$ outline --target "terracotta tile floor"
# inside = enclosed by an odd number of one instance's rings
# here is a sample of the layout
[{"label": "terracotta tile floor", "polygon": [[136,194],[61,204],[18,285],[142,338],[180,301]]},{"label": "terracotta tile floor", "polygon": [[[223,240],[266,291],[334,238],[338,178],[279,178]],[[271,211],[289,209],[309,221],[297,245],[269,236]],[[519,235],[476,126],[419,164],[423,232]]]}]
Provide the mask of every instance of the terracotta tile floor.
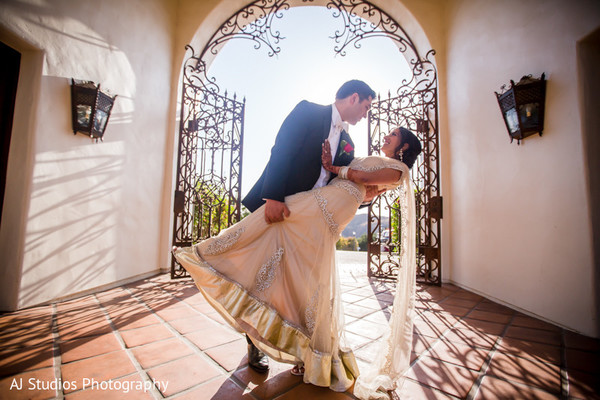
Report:
[{"label": "terracotta tile floor", "polygon": [[[189,279],[172,280],[165,274],[74,300],[0,315],[0,399],[40,399],[55,398],[78,399],[268,399],[353,399],[352,390],[341,394],[307,384],[289,373],[290,366],[272,361],[268,375],[257,374],[248,368],[245,341],[241,335],[229,328],[204,300]],[[519,313],[452,285],[438,287],[418,286],[412,361],[404,386],[393,397],[404,399],[530,399],[563,398],[600,399],[600,342],[565,330]],[[346,307],[347,337],[354,348],[360,366],[368,362],[376,351],[381,325],[386,323],[393,291],[393,283],[367,279],[361,267],[354,265],[342,270],[343,299]]]}]

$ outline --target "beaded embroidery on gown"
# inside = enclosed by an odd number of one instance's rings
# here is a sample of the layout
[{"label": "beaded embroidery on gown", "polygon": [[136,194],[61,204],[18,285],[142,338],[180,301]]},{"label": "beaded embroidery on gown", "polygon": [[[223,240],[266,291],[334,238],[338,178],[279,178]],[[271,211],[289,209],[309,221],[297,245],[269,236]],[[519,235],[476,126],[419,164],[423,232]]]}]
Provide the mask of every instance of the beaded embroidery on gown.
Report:
[{"label": "beaded embroidery on gown", "polygon": [[[335,257],[335,245],[342,230],[353,218],[365,195],[365,186],[336,177],[327,186],[286,197],[285,202],[292,214],[282,222],[269,225],[264,221],[264,205],[240,222],[222,231],[218,236],[205,240],[194,246],[178,249],[174,256],[190,274],[208,302],[238,331],[247,333],[258,348],[274,360],[295,364],[304,363],[304,382],[331,388],[336,391],[346,391],[360,374],[353,353],[344,343],[342,303]],[[384,157],[371,156],[354,159],[350,167],[357,170],[372,171],[384,168],[393,168],[403,172],[400,180],[386,189],[394,189],[400,185],[408,198],[411,193],[408,167],[399,161]],[[390,360],[382,360],[380,369],[386,369]],[[412,340],[412,323],[408,344],[408,357]],[[397,348],[397,343],[391,341],[387,347]]]}]

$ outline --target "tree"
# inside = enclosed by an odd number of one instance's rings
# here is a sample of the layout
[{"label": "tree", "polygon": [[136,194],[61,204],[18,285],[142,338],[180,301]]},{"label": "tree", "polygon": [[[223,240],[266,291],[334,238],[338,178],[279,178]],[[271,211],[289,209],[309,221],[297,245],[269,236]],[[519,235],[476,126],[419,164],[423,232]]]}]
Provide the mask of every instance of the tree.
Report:
[{"label": "tree", "polygon": [[359,251],[367,251],[368,249],[368,234],[364,234],[360,236],[358,240]]},{"label": "tree", "polygon": [[347,238],[341,237],[336,244],[336,249],[339,250],[344,250],[357,251],[358,249],[358,242],[355,237],[349,237]]},{"label": "tree", "polygon": [[237,221],[237,212],[236,203],[232,202],[228,192],[223,186],[209,182],[199,181],[196,186],[193,215],[194,217],[194,229],[193,240],[196,241],[205,239],[209,237],[215,236],[221,231]]},{"label": "tree", "polygon": [[390,227],[391,239],[391,244],[396,244],[400,243],[401,226],[400,199],[401,198],[397,198],[394,202],[391,211]]}]

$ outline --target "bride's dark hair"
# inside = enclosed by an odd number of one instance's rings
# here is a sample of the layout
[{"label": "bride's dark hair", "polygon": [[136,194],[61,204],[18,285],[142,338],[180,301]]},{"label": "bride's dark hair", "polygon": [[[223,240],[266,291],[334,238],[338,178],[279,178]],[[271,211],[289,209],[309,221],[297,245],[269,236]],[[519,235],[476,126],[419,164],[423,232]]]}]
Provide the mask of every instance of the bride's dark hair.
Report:
[{"label": "bride's dark hair", "polygon": [[[409,143],[409,148],[403,152],[402,158],[402,162],[406,164],[411,169],[417,158],[422,151],[422,147],[421,143],[414,133],[407,129],[400,126],[401,140],[401,144],[397,150],[399,150],[405,143]],[[399,153],[398,151],[396,158],[399,159]]]}]

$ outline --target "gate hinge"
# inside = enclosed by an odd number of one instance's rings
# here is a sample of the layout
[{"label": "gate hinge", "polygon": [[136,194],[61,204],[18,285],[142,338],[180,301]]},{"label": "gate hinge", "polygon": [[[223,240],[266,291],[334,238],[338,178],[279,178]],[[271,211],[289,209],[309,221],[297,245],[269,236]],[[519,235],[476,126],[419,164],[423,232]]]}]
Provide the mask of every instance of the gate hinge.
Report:
[{"label": "gate hinge", "polygon": [[181,191],[177,190],[176,192],[175,190],[174,201],[174,212],[175,214],[179,214],[184,212],[185,204],[185,195],[183,191]]},{"label": "gate hinge", "polygon": [[418,247],[418,251],[419,255],[421,255],[425,257],[426,262],[428,262],[432,260],[439,260],[439,248],[431,246],[425,246],[423,245]]},{"label": "gate hinge", "polygon": [[428,204],[428,217],[431,218],[439,220],[443,218],[443,200],[442,196],[435,196],[431,198],[430,197]]}]

